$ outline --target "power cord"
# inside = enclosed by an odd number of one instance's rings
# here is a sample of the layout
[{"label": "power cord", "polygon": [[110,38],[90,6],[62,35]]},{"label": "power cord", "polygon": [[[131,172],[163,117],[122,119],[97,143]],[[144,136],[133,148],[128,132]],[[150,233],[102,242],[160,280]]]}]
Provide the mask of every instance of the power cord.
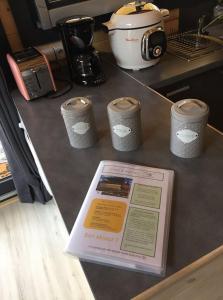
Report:
[{"label": "power cord", "polygon": [[63,82],[67,83],[67,84],[64,89],[61,90],[63,91],[50,92],[47,96],[47,97],[52,99],[60,97],[66,94],[70,91],[71,91],[73,87],[73,83],[71,81],[63,79],[55,78],[56,81]]}]

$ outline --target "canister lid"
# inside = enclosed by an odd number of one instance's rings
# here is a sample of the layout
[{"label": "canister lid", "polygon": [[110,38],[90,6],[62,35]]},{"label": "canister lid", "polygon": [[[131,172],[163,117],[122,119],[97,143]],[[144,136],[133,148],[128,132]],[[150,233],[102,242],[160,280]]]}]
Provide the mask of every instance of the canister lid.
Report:
[{"label": "canister lid", "polygon": [[187,120],[194,121],[198,121],[203,118],[207,116],[209,112],[209,108],[206,103],[203,102],[197,99],[184,99],[177,102],[173,105],[172,104],[171,110],[172,116],[179,120],[183,121]]},{"label": "canister lid", "polygon": [[92,108],[92,103],[88,98],[82,97],[74,97],[76,98],[72,98],[64,102],[61,106],[61,113],[64,115],[80,115],[86,112],[91,106]]},{"label": "canister lid", "polygon": [[123,117],[128,117],[130,116],[139,110],[140,110],[140,102],[137,100],[133,98],[129,97],[121,97],[123,98],[119,98],[112,101],[108,104],[108,109],[109,113],[122,116]]}]

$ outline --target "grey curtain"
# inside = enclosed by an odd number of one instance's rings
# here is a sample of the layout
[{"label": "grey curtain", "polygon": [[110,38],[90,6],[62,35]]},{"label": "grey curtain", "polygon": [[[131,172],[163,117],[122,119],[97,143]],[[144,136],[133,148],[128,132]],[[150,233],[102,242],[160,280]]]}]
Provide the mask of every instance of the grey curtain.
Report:
[{"label": "grey curtain", "polygon": [[20,199],[23,202],[31,203],[37,201],[44,203],[51,199],[51,197],[45,188],[41,179],[37,168],[24,136],[23,129],[19,128],[19,117],[17,111],[10,94],[1,68],[0,69],[0,139],[6,154],[10,169],[17,192]]}]

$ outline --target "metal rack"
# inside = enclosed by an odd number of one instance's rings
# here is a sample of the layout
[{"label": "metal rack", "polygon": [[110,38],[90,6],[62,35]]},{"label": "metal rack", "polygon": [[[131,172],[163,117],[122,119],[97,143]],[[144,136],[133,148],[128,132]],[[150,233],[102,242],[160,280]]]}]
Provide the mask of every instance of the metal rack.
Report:
[{"label": "metal rack", "polygon": [[189,32],[184,32],[186,33],[180,33],[168,36],[168,43],[167,52],[168,52],[186,60],[189,61],[196,59],[211,52],[218,50],[222,48],[222,45],[221,45],[215,41],[205,37],[204,36]]}]

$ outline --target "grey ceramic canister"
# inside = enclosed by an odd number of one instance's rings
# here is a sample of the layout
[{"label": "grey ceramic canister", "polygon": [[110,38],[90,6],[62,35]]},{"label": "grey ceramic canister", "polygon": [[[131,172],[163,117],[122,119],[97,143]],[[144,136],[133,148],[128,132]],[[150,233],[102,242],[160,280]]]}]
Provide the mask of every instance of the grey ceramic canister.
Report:
[{"label": "grey ceramic canister", "polygon": [[137,149],[141,143],[141,109],[140,102],[134,98],[128,97],[124,97],[113,100],[109,103],[107,107],[111,134],[113,147],[117,150],[122,151],[131,151]]},{"label": "grey ceramic canister", "polygon": [[94,118],[93,114],[92,103],[88,98],[82,97],[77,97],[68,100],[64,102],[61,106],[61,111],[64,121],[68,135],[70,143],[72,147],[81,149],[90,147],[94,145],[97,140],[97,136],[96,131]]},{"label": "grey ceramic canister", "polygon": [[185,158],[191,158],[198,157],[202,153],[205,130],[207,123],[208,118],[209,110],[208,106],[203,102],[197,99],[185,99],[175,103],[171,109],[171,135],[170,148],[172,153],[180,157]]}]

